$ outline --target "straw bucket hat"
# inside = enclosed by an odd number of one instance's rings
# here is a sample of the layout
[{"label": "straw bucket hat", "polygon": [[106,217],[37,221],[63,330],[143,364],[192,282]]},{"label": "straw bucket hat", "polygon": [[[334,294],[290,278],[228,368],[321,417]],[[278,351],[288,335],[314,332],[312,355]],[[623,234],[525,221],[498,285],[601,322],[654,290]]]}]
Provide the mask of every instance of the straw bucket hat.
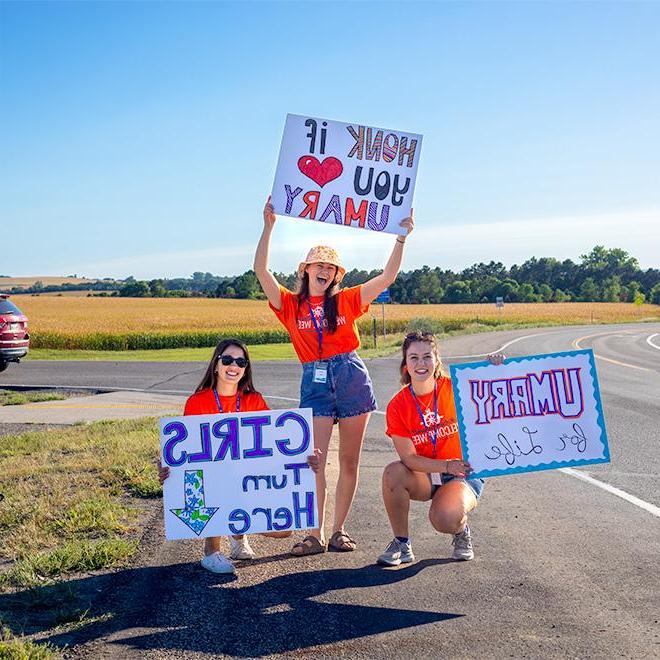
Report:
[{"label": "straw bucket hat", "polygon": [[338,285],[341,282],[346,272],[346,270],[342,264],[338,254],[334,248],[327,246],[314,246],[309,252],[305,261],[300,263],[297,271],[299,278],[303,277],[306,265],[316,263],[328,263],[337,267],[337,272],[336,281]]}]

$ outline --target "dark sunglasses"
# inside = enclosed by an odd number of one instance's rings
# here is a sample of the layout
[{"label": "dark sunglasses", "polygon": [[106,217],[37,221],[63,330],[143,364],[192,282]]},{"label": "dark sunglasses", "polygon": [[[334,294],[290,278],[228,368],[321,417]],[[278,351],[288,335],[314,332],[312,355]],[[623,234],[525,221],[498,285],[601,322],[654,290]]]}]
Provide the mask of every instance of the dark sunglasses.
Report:
[{"label": "dark sunglasses", "polygon": [[217,358],[222,364],[224,366],[230,366],[234,361],[239,368],[245,368],[248,364],[248,360],[242,357],[235,358],[229,355],[222,355]]}]

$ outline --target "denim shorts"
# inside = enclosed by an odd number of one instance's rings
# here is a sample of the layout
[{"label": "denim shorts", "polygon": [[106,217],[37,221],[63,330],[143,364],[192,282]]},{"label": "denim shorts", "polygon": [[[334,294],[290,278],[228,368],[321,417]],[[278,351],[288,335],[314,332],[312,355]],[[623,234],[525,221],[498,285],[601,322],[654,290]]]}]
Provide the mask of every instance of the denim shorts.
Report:
[{"label": "denim shorts", "polygon": [[303,371],[300,394],[300,408],[312,408],[313,416],[333,417],[335,420],[357,416],[377,409],[371,378],[363,362],[355,352],[337,354],[321,361],[327,368],[327,381],[323,383],[314,383],[314,370],[318,362],[302,363]]},{"label": "denim shorts", "polygon": [[[483,479],[477,478],[470,478],[466,479],[449,473],[443,473],[441,476],[442,485],[451,481],[456,480],[464,482],[473,492],[478,502],[480,500],[485,483]],[[431,499],[441,485],[432,484]],[[429,474],[429,479],[431,478]]]}]

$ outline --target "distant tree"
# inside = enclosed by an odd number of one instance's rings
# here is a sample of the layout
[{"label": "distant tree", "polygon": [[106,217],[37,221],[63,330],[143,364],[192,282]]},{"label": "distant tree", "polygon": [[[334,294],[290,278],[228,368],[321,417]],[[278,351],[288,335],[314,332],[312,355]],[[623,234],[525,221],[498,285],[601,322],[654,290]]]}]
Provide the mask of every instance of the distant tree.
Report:
[{"label": "distant tree", "polygon": [[599,295],[598,288],[595,283],[592,277],[587,277],[583,282],[580,288],[579,296],[581,301],[599,301]]},{"label": "distant tree", "polygon": [[551,287],[547,284],[543,283],[538,288],[538,295],[542,302],[550,302],[553,298],[553,291]]},{"label": "distant tree", "polygon": [[466,303],[470,301],[471,297],[471,292],[468,283],[461,280],[457,280],[449,285],[446,290],[445,297],[445,301],[451,303]]},{"label": "distant tree", "polygon": [[131,281],[123,285],[119,291],[119,295],[123,297],[151,297],[151,291],[147,282],[145,281]]},{"label": "distant tree", "polygon": [[650,291],[649,297],[649,301],[654,304],[660,305],[660,282],[658,282]]},{"label": "distant tree", "polygon": [[151,297],[164,297],[167,292],[162,279],[153,279],[148,284]]},{"label": "distant tree", "polygon": [[619,302],[621,294],[621,281],[619,276],[615,275],[608,278],[603,282],[602,294],[601,299],[605,302]]},{"label": "distant tree", "polygon": [[553,295],[553,301],[556,302],[566,302],[570,300],[571,296],[560,289],[556,289]]}]

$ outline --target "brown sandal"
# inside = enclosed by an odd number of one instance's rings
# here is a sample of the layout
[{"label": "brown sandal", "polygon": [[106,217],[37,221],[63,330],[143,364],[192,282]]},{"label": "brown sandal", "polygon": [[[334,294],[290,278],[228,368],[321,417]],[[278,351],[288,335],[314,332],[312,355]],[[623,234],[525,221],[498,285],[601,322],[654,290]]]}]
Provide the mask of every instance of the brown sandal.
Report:
[{"label": "brown sandal", "polygon": [[[312,535],[308,535],[300,542],[294,544],[290,553],[292,556],[299,557],[318,554],[326,552],[326,549],[324,545],[320,543],[319,539]],[[293,551],[297,549],[301,550],[298,553]]]},{"label": "brown sandal", "polygon": [[336,531],[332,536],[328,544],[328,550],[332,552],[350,552],[355,550],[357,546],[356,542],[344,531]]}]

